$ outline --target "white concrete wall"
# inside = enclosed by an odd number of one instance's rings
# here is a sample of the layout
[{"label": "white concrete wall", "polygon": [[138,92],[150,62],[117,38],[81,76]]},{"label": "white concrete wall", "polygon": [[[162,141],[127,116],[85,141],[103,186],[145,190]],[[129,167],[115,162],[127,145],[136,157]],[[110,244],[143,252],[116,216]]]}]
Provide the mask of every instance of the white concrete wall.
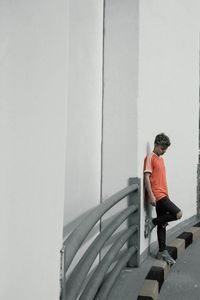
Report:
[{"label": "white concrete wall", "polygon": [[[153,1],[141,0],[139,10],[137,1],[117,1],[107,0],[105,15],[105,46],[103,124],[103,155],[102,192],[103,200],[126,185],[129,176],[137,176],[143,178],[143,161],[149,143],[153,149],[153,142],[156,134],[163,131],[170,136],[172,144],[165,156],[170,197],[183,211],[183,221],[196,214],[196,173],[198,153],[198,118],[199,104],[198,100],[199,72],[199,40],[198,1],[193,1],[191,6],[187,0],[167,1]],[[101,88],[102,20],[102,2],[86,1],[71,1],[69,29],[70,48],[69,59],[70,63],[69,74],[68,114],[67,119],[67,149],[65,199],[65,227],[71,230],[75,223],[71,221],[100,201],[100,181],[101,177],[100,168],[101,155],[100,151],[101,133]],[[141,221],[141,252],[146,248],[147,242],[143,237],[143,232],[145,213],[142,204]],[[139,77],[139,98],[138,95],[138,75]],[[139,57],[139,76],[138,73],[138,55]]]},{"label": "white concrete wall", "polygon": [[[184,1],[162,1],[158,0],[152,1],[142,0],[140,3],[140,45],[139,88],[138,111],[138,176],[142,178],[142,171],[143,159],[146,153],[146,147],[148,142],[153,147],[154,138],[157,133],[164,132],[171,138],[172,145],[165,155],[170,198],[183,210],[183,217],[182,221],[196,214],[196,192],[197,178],[198,144],[199,96],[199,29],[193,15],[187,11]],[[143,230],[145,213],[143,209],[142,213],[141,234],[142,245],[140,250],[143,251],[147,244],[143,237]],[[169,226],[169,229],[177,223],[175,222]],[[199,7],[200,6],[196,6],[196,11]]]},{"label": "white concrete wall", "polygon": [[[64,191],[65,195],[64,225],[73,226],[73,220],[100,201],[101,166],[102,70],[103,9],[103,1],[81,0],[70,1],[67,12],[67,2],[51,0],[31,1],[20,0],[16,2],[0,1],[0,125],[1,153],[0,157],[1,239],[0,255],[1,279],[0,298],[6,300],[14,299],[59,299],[59,252],[62,242]],[[165,156],[170,195],[173,201],[183,209],[183,221],[196,213],[196,171],[198,155],[199,67],[199,25],[197,9],[199,5],[197,1],[188,6],[188,1],[140,0],[139,32],[137,1],[126,0],[122,1],[106,1],[105,72],[103,154],[103,200],[125,186],[129,177],[136,176],[143,177],[142,166],[148,142],[153,148],[153,141],[156,133],[163,131],[170,136],[172,144]],[[145,213],[142,208],[141,233],[141,252],[146,248],[147,244],[143,237],[143,229]],[[139,99],[138,96],[138,31],[140,36],[139,45]],[[67,54],[68,56],[68,81],[67,78]],[[68,95],[65,91],[68,82]]]},{"label": "white concrete wall", "polygon": [[64,187],[65,125],[65,111],[66,51],[66,16],[67,10],[65,1],[43,0],[30,1],[21,0],[17,1],[1,1],[0,6],[0,138],[1,142],[0,169],[0,196],[1,200],[0,219],[1,240],[0,255],[0,299],[9,300],[14,299],[27,300],[54,300],[59,298],[59,278],[60,256],[59,251],[62,244],[63,211],[64,199]]},{"label": "white concrete wall", "polygon": [[104,79],[104,102],[103,141],[103,199],[104,199],[126,186],[129,178],[137,175],[137,104],[138,82],[138,1],[126,0],[125,1],[107,0],[105,3],[105,24]]},{"label": "white concrete wall", "polygon": [[[104,48],[104,83],[103,106],[103,144],[102,167],[102,201],[127,186],[129,177],[135,177],[137,173],[137,106],[138,84],[138,14],[138,1],[126,0],[122,1],[118,0],[105,0],[105,25]],[[127,207],[127,199],[124,199],[102,218],[102,229],[106,224],[106,220]],[[118,232],[127,226],[126,220],[119,229]],[[105,250],[106,250],[112,245],[106,245]],[[106,251],[102,251],[102,256],[105,252]]]},{"label": "white concrete wall", "polygon": [[78,0],[71,0],[69,6],[69,25],[68,29],[69,41],[69,62],[68,79],[69,88],[68,95],[67,134],[66,139],[67,143],[66,154],[66,173],[65,196],[65,208],[64,217],[65,233],[73,227],[69,226],[71,221],[77,218],[86,211],[95,205],[99,204],[100,200],[101,162],[101,146],[102,92],[102,51],[103,29],[103,1],[96,1],[88,0],[84,1]]}]

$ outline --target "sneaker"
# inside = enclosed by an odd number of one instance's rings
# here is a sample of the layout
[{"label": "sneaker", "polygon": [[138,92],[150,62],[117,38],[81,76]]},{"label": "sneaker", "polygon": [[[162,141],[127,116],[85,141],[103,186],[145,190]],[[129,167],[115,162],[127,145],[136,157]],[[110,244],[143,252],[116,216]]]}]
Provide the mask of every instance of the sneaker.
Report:
[{"label": "sneaker", "polygon": [[148,237],[148,236],[152,230],[157,226],[153,223],[152,218],[147,218],[146,216],[145,223],[145,227],[144,234],[145,238]]},{"label": "sneaker", "polygon": [[150,233],[156,226],[153,222],[152,217],[151,220],[150,218],[148,222],[149,229]]},{"label": "sneaker", "polygon": [[157,255],[157,259],[166,261],[167,263],[172,264],[172,265],[176,263],[176,261],[172,258],[167,250],[163,250],[162,252],[159,251]]}]

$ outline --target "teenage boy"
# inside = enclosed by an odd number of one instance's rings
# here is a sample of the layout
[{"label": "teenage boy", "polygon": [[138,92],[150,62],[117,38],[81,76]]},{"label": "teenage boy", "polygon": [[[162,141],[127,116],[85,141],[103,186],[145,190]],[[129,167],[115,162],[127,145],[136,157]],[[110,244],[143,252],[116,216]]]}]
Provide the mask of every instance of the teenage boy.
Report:
[{"label": "teenage boy", "polygon": [[155,139],[153,152],[148,155],[147,156],[144,161],[144,179],[145,187],[147,191],[149,203],[156,208],[157,217],[152,219],[148,219],[146,224],[150,233],[156,225],[157,227],[157,234],[159,249],[157,256],[158,259],[163,259],[169,263],[174,264],[175,262],[168,252],[166,248],[166,227],[169,222],[182,218],[182,213],[180,209],[169,199],[168,192],[166,176],[164,161],[162,156],[166,151],[171,144],[168,136],[163,133],[156,135]]}]

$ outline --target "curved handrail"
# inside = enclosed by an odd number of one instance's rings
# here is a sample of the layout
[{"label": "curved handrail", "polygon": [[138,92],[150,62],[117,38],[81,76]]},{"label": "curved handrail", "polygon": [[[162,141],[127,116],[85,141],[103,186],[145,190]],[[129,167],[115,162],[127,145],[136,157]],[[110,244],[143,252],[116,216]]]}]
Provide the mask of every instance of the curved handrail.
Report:
[{"label": "curved handrail", "polygon": [[[82,283],[84,282],[85,278],[89,271],[91,266],[99,252],[102,248],[105,243],[115,230],[126,220],[129,215],[135,212],[138,208],[136,205],[132,205],[127,208],[115,219],[110,222],[102,231],[96,238],[89,247],[82,257],[79,262],[74,269],[68,279],[66,286],[67,298],[72,300],[77,298],[78,293],[77,291],[81,289]],[[124,232],[121,234],[124,235]],[[73,288],[76,287],[76,289]]]},{"label": "curved handrail", "polygon": [[129,260],[136,251],[136,247],[134,245],[127,250],[125,251],[110,273],[108,275],[103,282],[99,290],[97,296],[96,294],[95,300],[106,300],[113,285],[121,271],[126,265]]},{"label": "curved handrail", "polygon": [[67,245],[67,247],[65,247],[65,252],[67,248],[68,254],[66,257],[65,264],[65,272],[67,271],[73,259],[81,245],[84,240],[92,228],[98,221],[107,211],[121,200],[127,196],[131,193],[138,190],[139,186],[138,184],[131,184],[131,185],[118,192],[93,209],[90,213],[90,218],[84,218],[80,224],[77,227],[67,238],[64,242],[64,246]]},{"label": "curved handrail", "polygon": [[[110,197],[102,203],[86,212],[84,217],[73,231],[69,235],[65,237],[61,251],[61,263],[60,276],[61,288],[60,299],[65,300],[87,299],[93,300],[98,290],[103,296],[108,295],[109,290],[116,278],[116,274],[111,275],[115,269],[118,275],[126,261],[130,267],[139,266],[140,241],[140,178],[129,178],[129,186],[121,190]],[[75,256],[83,243],[89,236],[91,231],[105,213],[108,211],[121,200],[128,197],[128,207],[121,212],[114,215],[109,222],[107,219],[106,226],[100,231],[98,235],[92,242],[71,272],[71,274],[66,274]],[[99,264],[95,269],[94,273],[90,273],[91,266],[102,249],[109,241],[111,246]],[[119,232],[117,239],[112,239],[114,233],[126,219],[128,228],[129,229]],[[125,252],[120,250],[126,242],[128,248]],[[108,269],[114,265],[112,271],[107,275]],[[103,281],[103,290],[100,288]],[[69,275],[68,279],[66,281],[66,275]],[[124,252],[124,255],[120,255]]]},{"label": "curved handrail", "polygon": [[[136,226],[132,226],[128,229],[127,229],[125,233],[121,235],[120,239],[112,246],[104,257],[100,264],[97,267],[91,278],[87,284],[80,298],[78,299],[83,300],[93,300],[95,295],[98,290],[99,286],[103,279],[115,256],[117,255],[119,251],[131,235],[135,233],[137,231],[137,227]],[[135,247],[135,251],[137,250]],[[93,287],[92,289],[89,287]]]}]

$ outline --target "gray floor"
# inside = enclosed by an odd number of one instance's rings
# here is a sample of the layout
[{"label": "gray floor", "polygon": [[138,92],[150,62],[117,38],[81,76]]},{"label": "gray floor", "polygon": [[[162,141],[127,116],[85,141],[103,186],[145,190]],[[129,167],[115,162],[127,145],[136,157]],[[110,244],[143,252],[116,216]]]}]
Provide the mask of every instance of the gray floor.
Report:
[{"label": "gray floor", "polygon": [[159,294],[158,300],[200,300],[200,239],[192,243],[178,259],[176,263],[171,270],[168,276],[161,289],[160,296]]},{"label": "gray floor", "polygon": [[[199,239],[191,244],[178,259],[175,265],[173,266],[168,274],[167,278],[163,284],[159,295],[158,300],[200,300],[200,239]],[[155,259],[148,257],[138,269],[127,269],[123,271],[114,286],[107,300],[136,300],[139,292],[143,284],[145,278],[151,266],[155,264]]]},{"label": "gray floor", "polygon": [[148,257],[141,265],[139,268],[127,269],[121,272],[121,274],[114,285],[114,286],[108,298],[108,300],[137,300],[138,295],[143,285],[146,276],[150,269],[152,265],[154,265],[156,260],[152,257]]},{"label": "gray floor", "polygon": [[[168,274],[166,281],[163,284],[158,300],[200,300],[200,239],[199,239],[191,244],[178,259],[176,263],[173,267]],[[151,267],[151,266],[156,265],[156,260],[150,256],[138,267],[140,268],[127,269],[123,271],[115,283],[107,300],[137,300],[138,295],[143,285],[145,278]],[[178,225],[176,230],[172,229],[168,241],[174,240],[178,235],[189,228],[199,220],[193,220],[192,223],[185,224],[185,226],[183,222],[180,227]],[[151,252],[156,253],[156,250]]]}]

